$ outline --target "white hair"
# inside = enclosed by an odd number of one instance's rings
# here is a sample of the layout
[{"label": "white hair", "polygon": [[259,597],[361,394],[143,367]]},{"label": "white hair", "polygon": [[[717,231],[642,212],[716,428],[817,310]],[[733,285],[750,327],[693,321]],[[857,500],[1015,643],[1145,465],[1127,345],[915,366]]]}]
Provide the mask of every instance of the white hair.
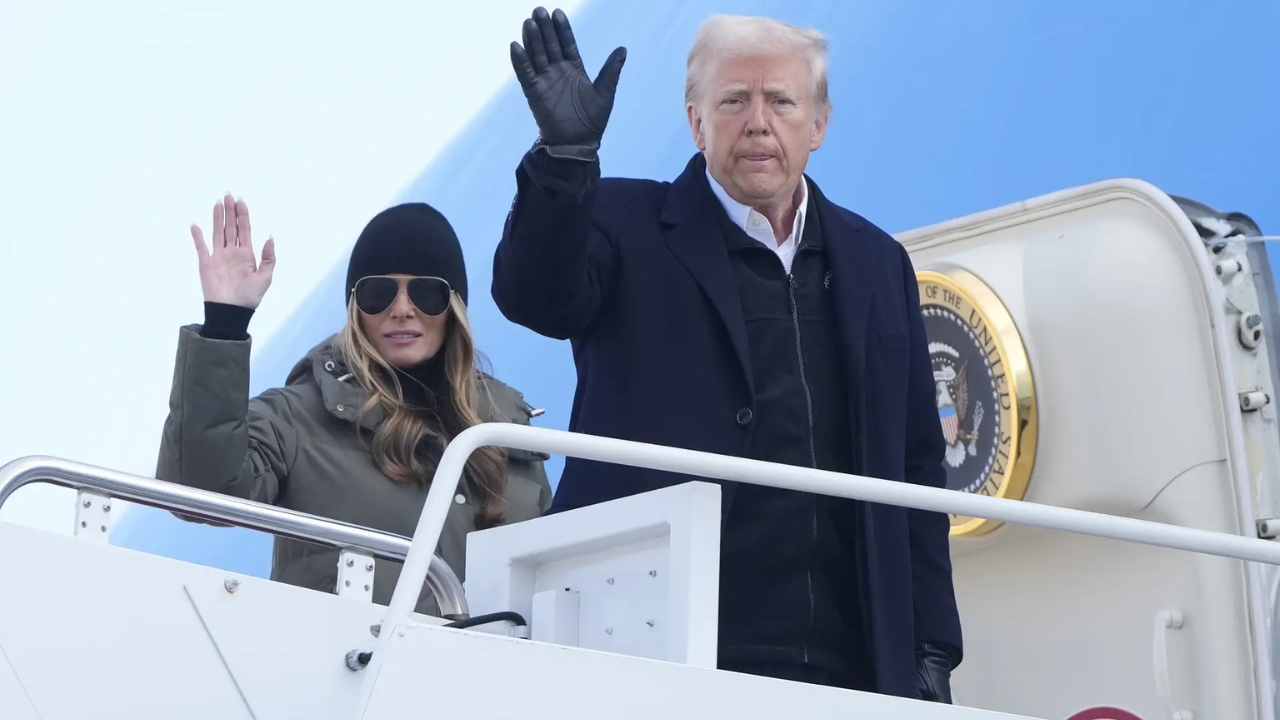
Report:
[{"label": "white hair", "polygon": [[686,104],[697,103],[701,90],[700,85],[710,61],[727,57],[751,57],[802,56],[807,62],[810,72],[810,92],[818,107],[829,110],[831,106],[828,91],[827,39],[820,31],[798,27],[770,18],[750,16],[711,15],[698,29],[686,62]]}]

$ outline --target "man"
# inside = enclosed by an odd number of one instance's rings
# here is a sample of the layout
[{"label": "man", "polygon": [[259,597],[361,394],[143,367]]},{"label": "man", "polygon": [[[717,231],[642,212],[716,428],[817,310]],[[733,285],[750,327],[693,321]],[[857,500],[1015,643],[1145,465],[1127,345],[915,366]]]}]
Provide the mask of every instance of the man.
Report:
[{"label": "man", "polygon": [[[674,183],[601,177],[597,155],[625,58],[625,48],[614,50],[594,82],[586,75],[565,13],[536,9],[511,49],[513,65],[541,134],[517,169],[518,192],[494,259],[493,297],[506,318],[546,336],[571,340],[579,377],[569,426],[575,431],[942,487],[944,447],[913,267],[903,247],[877,227],[826,199],[804,172],[809,153],[821,147],[829,118],[824,37],[764,18],[712,17],[701,27],[689,56],[686,95],[688,120],[698,152]],[[947,516],[725,481],[720,593],[719,662],[723,669],[950,703],[949,673],[962,660],[961,632],[952,585]],[[690,481],[688,476],[567,459],[551,513]]]}]

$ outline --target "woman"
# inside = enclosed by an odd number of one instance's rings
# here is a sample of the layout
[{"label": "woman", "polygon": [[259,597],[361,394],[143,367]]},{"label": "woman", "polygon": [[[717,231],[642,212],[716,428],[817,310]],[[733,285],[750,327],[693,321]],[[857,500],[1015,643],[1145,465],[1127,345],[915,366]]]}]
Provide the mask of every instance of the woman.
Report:
[{"label": "woman", "polygon": [[[461,248],[452,227],[440,213],[423,203],[403,204],[381,212],[368,223],[352,251],[345,287],[346,323],[340,332],[316,347],[292,369],[285,385],[248,399],[250,368],[249,320],[270,285],[276,259],[272,238],[263,245],[261,264],[256,264],[247,206],[228,195],[214,209],[211,253],[198,226],[192,226],[205,304],[205,324],[181,328],[174,380],[157,469],[157,478],[407,536],[414,531],[435,468],[447,441],[469,426],[489,420],[528,424],[531,410],[519,393],[479,371],[466,313],[467,281]],[[534,518],[550,505],[551,492],[544,468],[545,454],[485,447],[471,457],[441,537],[438,552],[461,579],[465,570],[465,537],[470,531]],[[333,593],[337,576],[338,551],[308,543],[276,538],[271,579]],[[373,601],[387,604],[402,565],[383,561],[376,566]],[[434,598],[424,589],[417,611],[438,616]]]}]

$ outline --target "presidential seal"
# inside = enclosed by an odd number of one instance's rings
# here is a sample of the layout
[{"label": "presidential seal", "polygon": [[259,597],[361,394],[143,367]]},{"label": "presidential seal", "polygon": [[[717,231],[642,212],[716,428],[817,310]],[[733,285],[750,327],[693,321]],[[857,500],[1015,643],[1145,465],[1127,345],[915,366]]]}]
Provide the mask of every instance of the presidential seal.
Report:
[{"label": "presidential seal", "polygon": [[[1037,433],[1036,406],[1030,365],[1022,341],[1010,314],[993,291],[968,270],[949,267],[917,271],[918,288],[934,376],[937,408],[946,446],[944,458],[948,489],[1021,500],[1031,476]],[[983,519],[952,515],[951,536],[978,536],[994,530],[1000,523]]]}]

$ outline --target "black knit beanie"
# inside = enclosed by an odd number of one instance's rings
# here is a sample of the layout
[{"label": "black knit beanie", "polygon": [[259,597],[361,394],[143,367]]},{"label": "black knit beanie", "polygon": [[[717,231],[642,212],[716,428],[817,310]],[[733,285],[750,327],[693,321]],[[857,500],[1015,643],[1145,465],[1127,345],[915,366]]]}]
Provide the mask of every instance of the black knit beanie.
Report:
[{"label": "black knit beanie", "polygon": [[344,292],[344,306],[348,301],[357,281],[365,276],[400,274],[437,277],[445,279],[466,304],[468,296],[466,270],[461,246],[449,222],[439,211],[424,203],[406,203],[389,208],[375,215],[361,233],[351,253]]}]

